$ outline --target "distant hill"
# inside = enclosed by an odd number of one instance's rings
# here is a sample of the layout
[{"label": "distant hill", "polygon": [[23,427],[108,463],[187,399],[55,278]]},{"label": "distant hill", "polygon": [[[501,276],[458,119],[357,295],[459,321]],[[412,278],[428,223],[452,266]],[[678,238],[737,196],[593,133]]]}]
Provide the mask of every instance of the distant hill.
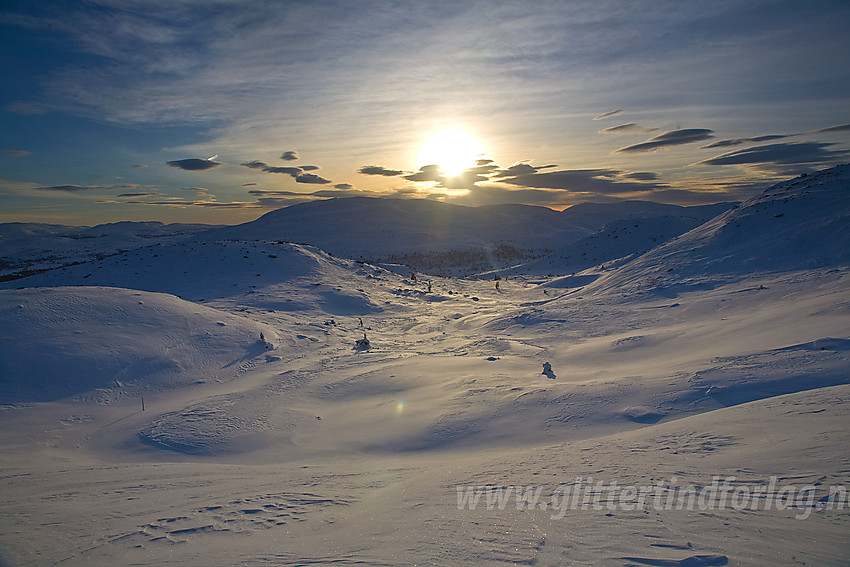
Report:
[{"label": "distant hill", "polygon": [[[405,263],[417,269],[439,273],[458,267],[465,273],[505,268],[545,256],[554,250],[562,251],[584,238],[590,237],[617,219],[658,219],[658,238],[669,239],[728,209],[733,203],[690,207],[635,201],[604,204],[580,204],[560,212],[544,207],[512,204],[469,207],[427,200],[366,198],[358,197],[305,203],[273,211],[252,222],[205,232],[194,237],[197,241],[236,240],[280,240],[313,245],[336,256],[379,262]],[[645,242],[622,238],[613,258],[650,249]],[[593,262],[611,259],[609,254],[595,255]]]},{"label": "distant hill", "polygon": [[544,248],[560,242],[574,240],[586,234],[588,229],[573,224],[560,213],[549,208],[518,205],[507,205],[487,207],[470,207],[420,199],[390,199],[354,197],[304,203],[269,212],[255,221],[211,231],[197,236],[197,240],[254,239],[279,240],[314,245],[338,257],[377,259],[414,251],[442,251],[488,247],[500,244],[531,248]]},{"label": "distant hill", "polygon": [[121,250],[133,249],[157,243],[166,243],[178,241],[194,234],[215,228],[219,225],[148,222],[136,222],[125,221],[92,226],[71,226],[37,223],[0,223],[0,278],[7,278],[51,268],[74,262],[84,261],[117,253]]}]

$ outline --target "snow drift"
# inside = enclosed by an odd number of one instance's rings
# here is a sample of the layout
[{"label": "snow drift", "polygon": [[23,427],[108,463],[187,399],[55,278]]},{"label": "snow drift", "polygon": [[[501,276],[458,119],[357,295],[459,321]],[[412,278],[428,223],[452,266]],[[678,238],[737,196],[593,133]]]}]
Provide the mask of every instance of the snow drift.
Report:
[{"label": "snow drift", "polygon": [[[0,334],[0,402],[6,403],[50,401],[78,395],[117,396],[165,390],[198,382],[228,380],[235,377],[240,364],[265,354],[278,338],[276,331],[269,326],[163,294],[101,287],[49,288],[0,291],[0,317],[4,322]],[[259,341],[261,332],[268,344]]]},{"label": "snow drift", "polygon": [[694,286],[710,286],[730,277],[740,279],[756,273],[772,273],[850,265],[850,165],[842,165],[809,175],[805,175],[774,185],[760,195],[624,265],[588,286],[587,291],[597,292],[616,291],[630,292],[650,289],[669,294]]}]

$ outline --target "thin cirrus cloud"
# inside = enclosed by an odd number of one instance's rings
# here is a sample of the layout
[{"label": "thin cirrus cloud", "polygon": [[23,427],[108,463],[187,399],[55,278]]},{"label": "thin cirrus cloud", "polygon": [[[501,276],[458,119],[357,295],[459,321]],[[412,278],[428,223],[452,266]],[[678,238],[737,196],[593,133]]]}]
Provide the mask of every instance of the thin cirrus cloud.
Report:
[{"label": "thin cirrus cloud", "polygon": [[827,133],[842,132],[846,132],[850,131],[850,124],[843,125],[825,128],[813,131],[812,133]]},{"label": "thin cirrus cloud", "polygon": [[139,193],[123,193],[115,196],[121,198],[136,198],[152,196],[156,196],[160,195],[159,193],[145,192]]},{"label": "thin cirrus cloud", "polygon": [[645,142],[618,149],[616,153],[635,153],[646,152],[667,147],[687,144],[707,140],[713,138],[713,130],[707,129],[681,129],[664,133]]},{"label": "thin cirrus cloud", "polygon": [[735,146],[747,143],[758,143],[791,137],[789,135],[766,135],[755,137],[720,140],[701,147],[704,149]]},{"label": "thin cirrus cloud", "polygon": [[202,171],[211,169],[220,166],[220,162],[213,161],[212,159],[192,158],[179,160],[169,161],[168,160],[167,165],[188,171]]},{"label": "thin cirrus cloud", "polygon": [[[610,169],[586,169],[582,170],[566,170],[527,174],[501,180],[505,183],[530,188],[553,189],[575,192],[605,194],[612,194],[625,193],[631,191],[646,191],[667,186],[650,180],[644,181],[634,177],[629,178],[623,171]],[[645,171],[641,176],[646,177],[652,176]]]},{"label": "thin cirrus cloud", "polygon": [[123,189],[136,189],[140,186],[133,184],[125,184],[102,186],[98,185],[88,186],[83,186],[71,184],[62,184],[64,185],[36,187],[37,190],[44,191],[52,191],[62,193],[75,193],[89,191],[111,191]]},{"label": "thin cirrus cloud", "polygon": [[620,109],[608,112],[596,116],[591,120],[602,120],[607,118],[616,116],[622,114],[624,111],[621,109]]},{"label": "thin cirrus cloud", "polygon": [[83,186],[66,184],[66,185],[49,186],[43,187],[38,187],[37,189],[43,191],[71,192],[79,192],[84,191],[101,189],[101,187],[95,186]]},{"label": "thin cirrus cloud", "polygon": [[12,157],[23,157],[27,156],[31,154],[31,152],[24,150],[20,150],[8,149],[2,151],[3,154]]},{"label": "thin cirrus cloud", "polygon": [[657,131],[659,128],[649,128],[643,127],[635,123],[629,123],[607,128],[600,130],[599,133],[604,134],[646,134]]},{"label": "thin cirrus cloud", "polygon": [[780,135],[767,135],[745,138],[738,138],[722,140],[701,147],[706,149],[711,148],[727,147],[740,145],[748,143],[758,143],[793,137],[802,136],[808,134],[826,134],[848,132],[850,131],[850,124],[836,126],[813,130],[808,132]]},{"label": "thin cirrus cloud", "polygon": [[729,165],[749,165],[770,164],[781,167],[790,166],[829,164],[847,157],[850,152],[826,149],[836,144],[819,142],[792,142],[790,143],[781,143],[759,146],[733,151],[699,162],[699,164],[720,166]]},{"label": "thin cirrus cloud", "polygon": [[521,162],[512,165],[505,169],[499,169],[494,172],[493,177],[494,179],[520,176],[534,174],[543,169],[547,169],[557,167],[556,165],[536,166],[531,166],[529,163]]}]

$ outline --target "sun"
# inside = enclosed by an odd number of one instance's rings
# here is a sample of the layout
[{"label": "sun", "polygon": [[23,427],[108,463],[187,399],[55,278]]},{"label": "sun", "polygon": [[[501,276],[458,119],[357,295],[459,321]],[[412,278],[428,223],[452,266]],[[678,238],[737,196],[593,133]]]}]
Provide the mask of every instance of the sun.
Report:
[{"label": "sun", "polygon": [[434,134],[422,147],[419,155],[420,165],[439,165],[442,172],[445,176],[451,177],[459,175],[464,171],[476,165],[476,161],[485,152],[482,145],[467,133],[461,130],[445,130]]}]

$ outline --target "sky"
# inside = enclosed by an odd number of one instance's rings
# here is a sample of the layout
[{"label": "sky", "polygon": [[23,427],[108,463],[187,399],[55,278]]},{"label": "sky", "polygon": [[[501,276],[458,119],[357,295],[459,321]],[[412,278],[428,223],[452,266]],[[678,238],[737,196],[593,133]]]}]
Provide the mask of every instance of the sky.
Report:
[{"label": "sky", "polygon": [[4,0],[0,12],[0,222],[40,222],[83,225],[129,220],[234,224],[252,220],[273,209],[319,199],[353,196],[435,199],[465,205],[519,203],[563,209],[575,203],[644,200],[686,205],[742,200],[783,179],[850,161],[850,1],[725,0],[393,1],[351,0]]}]

